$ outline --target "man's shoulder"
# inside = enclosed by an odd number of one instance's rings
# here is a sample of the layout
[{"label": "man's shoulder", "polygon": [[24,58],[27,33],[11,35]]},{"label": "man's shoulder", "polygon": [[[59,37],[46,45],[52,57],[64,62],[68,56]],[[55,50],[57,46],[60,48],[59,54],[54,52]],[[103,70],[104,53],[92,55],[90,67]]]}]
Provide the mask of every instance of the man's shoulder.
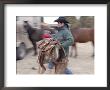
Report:
[{"label": "man's shoulder", "polygon": [[62,30],[64,33],[66,33],[70,32],[69,29],[66,29]]}]

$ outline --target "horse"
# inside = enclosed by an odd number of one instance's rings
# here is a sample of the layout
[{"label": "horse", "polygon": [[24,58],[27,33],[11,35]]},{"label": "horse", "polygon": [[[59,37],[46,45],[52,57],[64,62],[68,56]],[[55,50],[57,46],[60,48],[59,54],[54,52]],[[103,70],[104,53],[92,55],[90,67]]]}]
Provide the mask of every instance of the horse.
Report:
[{"label": "horse", "polygon": [[[37,42],[43,39],[42,36],[43,34],[48,33],[52,34],[53,32],[54,34],[54,30],[51,29],[46,27],[46,26],[39,29],[38,28],[34,28],[27,22],[29,21],[24,21],[24,24],[23,25],[25,30],[27,31],[29,40],[30,40],[34,48],[34,55],[37,55],[37,51],[36,42]],[[41,24],[41,26],[47,25],[45,24]],[[47,31],[48,31],[49,32],[47,32]]]},{"label": "horse", "polygon": [[55,66],[54,70],[55,69],[54,73],[57,74],[63,74],[65,69],[67,66],[67,60],[65,52],[63,47],[58,43],[55,42],[58,42],[54,40],[51,38],[47,38],[49,39],[44,39],[38,42],[37,41],[37,46],[39,50],[38,56],[38,60],[37,58],[39,66],[38,73],[43,74],[46,70],[45,66],[43,65],[46,63],[48,63],[48,61],[51,61]]},{"label": "horse", "polygon": [[[79,28],[75,29],[71,29],[71,32],[74,38],[74,45],[73,43],[70,53],[71,58],[73,55],[73,49],[75,49],[75,56],[73,57],[77,57],[77,52],[76,43],[85,43],[89,41],[91,41],[94,48],[94,29],[92,28]],[[93,55],[91,56],[94,56],[94,52]]]},{"label": "horse", "polygon": [[36,42],[42,39],[40,36],[42,33],[42,31],[34,28],[33,29],[31,25],[30,27],[30,24],[25,22],[24,25],[24,27],[28,34],[28,37],[32,44],[34,48],[34,55],[38,54],[37,53]]}]

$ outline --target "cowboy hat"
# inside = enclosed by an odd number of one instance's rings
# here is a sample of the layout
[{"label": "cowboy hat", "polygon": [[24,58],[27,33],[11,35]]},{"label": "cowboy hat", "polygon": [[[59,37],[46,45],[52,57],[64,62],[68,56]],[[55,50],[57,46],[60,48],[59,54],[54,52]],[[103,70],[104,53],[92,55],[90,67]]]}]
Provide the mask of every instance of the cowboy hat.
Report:
[{"label": "cowboy hat", "polygon": [[66,18],[61,16],[60,18],[59,16],[59,18],[54,21],[57,22],[69,23],[66,19]]},{"label": "cowboy hat", "polygon": [[24,20],[24,23],[28,23],[28,21],[26,20]]}]

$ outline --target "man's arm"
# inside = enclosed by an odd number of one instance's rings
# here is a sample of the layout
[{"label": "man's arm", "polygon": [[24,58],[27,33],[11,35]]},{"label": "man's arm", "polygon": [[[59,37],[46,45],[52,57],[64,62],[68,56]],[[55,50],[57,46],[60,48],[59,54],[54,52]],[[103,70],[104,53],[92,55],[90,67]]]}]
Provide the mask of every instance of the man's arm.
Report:
[{"label": "man's arm", "polygon": [[65,40],[61,43],[64,48],[70,46],[74,43],[74,39],[71,33],[72,32],[66,31],[65,31],[63,35],[64,35]]}]

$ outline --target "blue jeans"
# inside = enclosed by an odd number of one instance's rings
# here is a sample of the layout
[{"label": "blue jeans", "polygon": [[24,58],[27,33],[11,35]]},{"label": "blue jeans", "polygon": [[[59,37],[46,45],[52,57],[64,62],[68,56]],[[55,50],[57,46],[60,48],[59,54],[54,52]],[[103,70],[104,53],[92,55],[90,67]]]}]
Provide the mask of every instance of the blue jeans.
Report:
[{"label": "blue jeans", "polygon": [[51,61],[48,63],[48,68],[51,69],[53,69],[54,65]]},{"label": "blue jeans", "polygon": [[[66,74],[73,74],[72,71],[67,68],[66,68],[64,72]],[[50,61],[48,65],[49,70],[50,69],[53,69],[54,65],[51,61]]]}]

